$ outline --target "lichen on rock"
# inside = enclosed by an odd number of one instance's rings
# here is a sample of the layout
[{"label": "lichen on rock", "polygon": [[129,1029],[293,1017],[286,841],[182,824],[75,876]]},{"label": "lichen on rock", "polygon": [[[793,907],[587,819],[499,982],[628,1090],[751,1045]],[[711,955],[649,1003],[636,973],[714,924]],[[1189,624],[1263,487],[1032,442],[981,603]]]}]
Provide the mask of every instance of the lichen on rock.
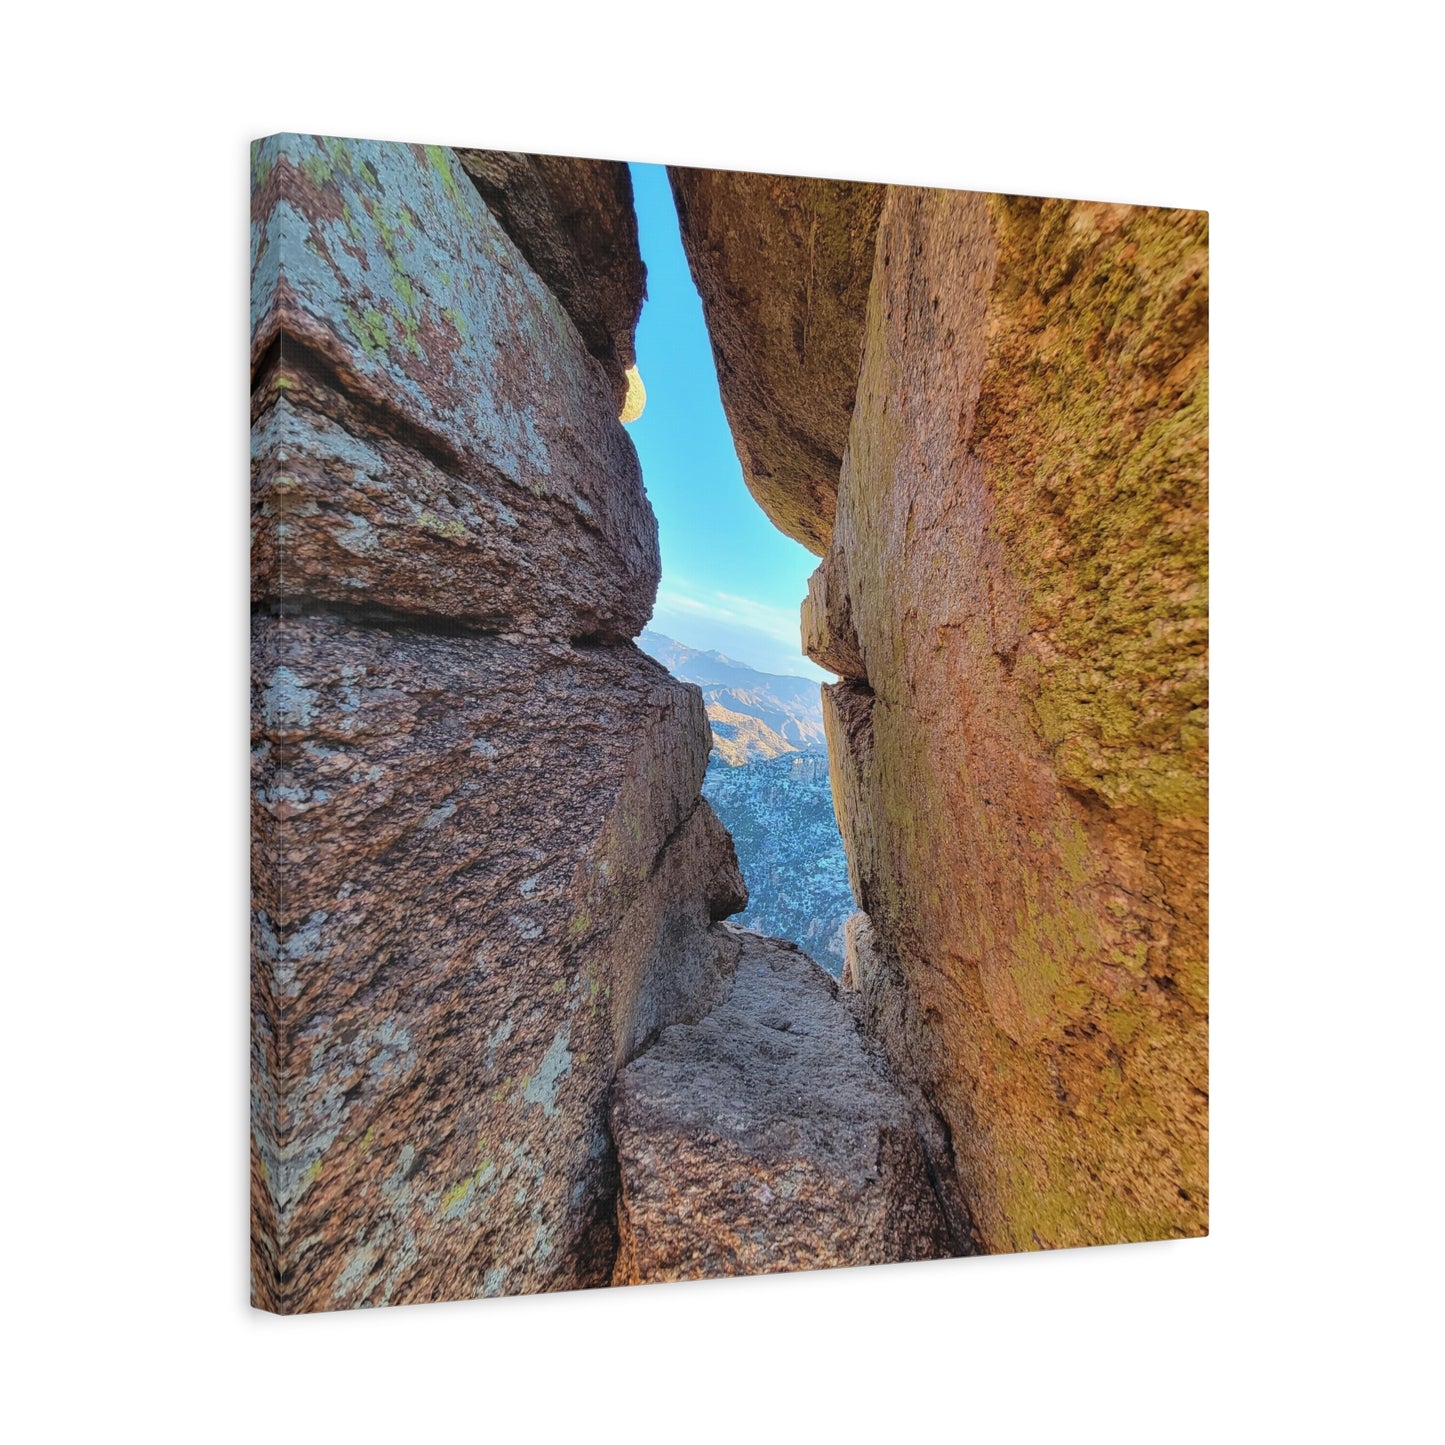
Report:
[{"label": "lichen on rock", "polygon": [[470,184],[449,150],[284,135],[263,143],[268,182],[255,198],[253,225],[253,601],[353,607],[451,619],[467,627],[624,642],[639,633],[650,612],[660,569],[655,519],[645,497],[635,450],[616,418],[618,399],[603,366],[590,356],[574,323]]},{"label": "lichen on rock", "polygon": [[460,148],[454,153],[484,201],[521,250],[529,265],[564,304],[590,354],[602,363],[615,389],[626,390],[624,374],[636,368],[634,334],[646,292],[646,269],[641,260],[630,173],[624,162]]},{"label": "lichen on rock", "polygon": [[[788,386],[851,413],[833,494],[780,474],[762,505],[790,536],[827,542],[801,613],[807,651],[841,678],[824,692],[834,796],[876,967],[848,966],[900,1079],[910,1079],[951,1136],[956,1177],[984,1248],[1005,1250],[1197,1234],[1207,1229],[1206,888],[1207,220],[1197,212],[887,187],[867,252],[867,304],[845,283],[862,346],[858,372],[840,385],[792,360]],[[770,354],[764,313],[786,303],[788,251],[775,275],[736,242],[774,229],[800,182],[753,177],[674,183],[700,197],[682,231],[707,309],[733,432],[745,460],[763,433],[737,398],[750,393],[748,356]],[[844,216],[815,239],[837,257],[856,232]]]},{"label": "lichen on rock", "polygon": [[[747,901],[730,839],[700,795],[710,739],[700,696],[633,647],[657,586],[656,528],[608,370],[446,149],[285,135],[259,145],[253,227],[253,1134],[253,1291],[257,1304],[283,1313],[606,1284],[616,1256],[616,1162],[605,1119],[614,1074],[664,1027],[704,1015],[722,996],[739,947],[716,924]],[[627,224],[611,213],[598,221],[626,239]]]}]

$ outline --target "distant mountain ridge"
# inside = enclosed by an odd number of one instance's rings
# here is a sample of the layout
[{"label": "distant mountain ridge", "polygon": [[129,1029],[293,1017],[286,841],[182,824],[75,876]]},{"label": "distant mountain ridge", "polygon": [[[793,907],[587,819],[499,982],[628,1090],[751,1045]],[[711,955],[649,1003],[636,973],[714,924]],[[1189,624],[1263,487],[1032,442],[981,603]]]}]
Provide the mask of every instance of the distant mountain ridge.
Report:
[{"label": "distant mountain ridge", "polygon": [[819,685],[809,679],[760,673],[717,652],[695,650],[649,628],[637,642],[676,677],[701,687],[714,743],[702,791],[730,833],[750,895],[748,908],[737,920],[741,925],[794,942],[837,977],[844,962],[844,924],[854,911],[846,858],[833,807]]},{"label": "distant mountain ridge", "polygon": [[638,645],[677,677],[700,686],[713,731],[715,755],[731,767],[784,754],[826,747],[819,684],[807,678],[761,673],[718,652],[693,649],[649,628],[639,636]]}]

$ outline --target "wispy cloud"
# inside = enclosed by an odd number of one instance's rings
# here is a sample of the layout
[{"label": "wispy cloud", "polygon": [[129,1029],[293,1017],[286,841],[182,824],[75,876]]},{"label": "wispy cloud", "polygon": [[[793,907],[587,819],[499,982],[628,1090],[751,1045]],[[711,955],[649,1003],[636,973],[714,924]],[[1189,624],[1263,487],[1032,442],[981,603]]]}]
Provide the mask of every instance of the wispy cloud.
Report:
[{"label": "wispy cloud", "polygon": [[723,592],[689,588],[685,582],[675,582],[660,590],[657,597],[657,610],[707,618],[760,632],[796,650],[800,642],[800,624],[798,611]]},{"label": "wispy cloud", "polygon": [[802,653],[799,610],[719,590],[705,588],[671,573],[657,595],[652,627],[692,647],[717,650],[760,671],[831,681],[834,677]]}]

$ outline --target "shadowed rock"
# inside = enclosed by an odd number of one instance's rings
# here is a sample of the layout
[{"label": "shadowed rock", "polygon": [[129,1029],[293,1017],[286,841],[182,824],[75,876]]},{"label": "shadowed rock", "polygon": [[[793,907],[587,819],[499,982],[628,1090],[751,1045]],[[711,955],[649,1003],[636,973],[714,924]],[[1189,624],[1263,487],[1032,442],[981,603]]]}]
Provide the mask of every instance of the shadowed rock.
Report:
[{"label": "shadowed rock", "polygon": [[646,271],[640,256],[630,174],[626,163],[460,148],[456,153],[476,188],[536,272],[565,305],[589,352],[604,364],[621,401],[625,371],[635,364],[634,333],[645,295]]},{"label": "shadowed rock", "polygon": [[831,537],[839,467],[853,405],[876,226],[884,189],[880,185],[669,167],[687,254],[703,305],[725,407],[749,490],[780,530],[821,556]]},{"label": "shadowed rock", "polygon": [[671,1027],[617,1078],[610,1115],[622,1176],[619,1224],[621,1247],[613,1283],[628,1284],[945,1257],[955,1252],[928,1179],[924,1154],[908,1108],[826,972],[794,947],[727,927],[742,947],[728,998],[698,1023]]}]

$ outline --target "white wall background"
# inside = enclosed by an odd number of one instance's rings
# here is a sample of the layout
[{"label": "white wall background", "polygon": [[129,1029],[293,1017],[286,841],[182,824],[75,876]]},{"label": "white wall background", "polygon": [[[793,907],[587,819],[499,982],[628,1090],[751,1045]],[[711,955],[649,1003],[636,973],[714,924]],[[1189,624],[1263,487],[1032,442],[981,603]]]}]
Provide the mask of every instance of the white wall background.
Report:
[{"label": "white wall background", "polygon": [[[3,169],[6,416],[3,463],[5,813],[3,1249],[8,1433],[15,1440],[1053,1440],[1416,1440],[1438,1426],[1439,1090],[1440,855],[1440,200],[1438,79],[1421,7],[1384,3],[1346,24],[1331,7],[881,3],[828,9],[769,3],[492,6],[335,4],[25,8],[7,18]],[[1203,207],[1213,214],[1214,895],[1213,1230],[1205,1241],[277,1322],[245,1305],[246,141],[279,128]]]}]

